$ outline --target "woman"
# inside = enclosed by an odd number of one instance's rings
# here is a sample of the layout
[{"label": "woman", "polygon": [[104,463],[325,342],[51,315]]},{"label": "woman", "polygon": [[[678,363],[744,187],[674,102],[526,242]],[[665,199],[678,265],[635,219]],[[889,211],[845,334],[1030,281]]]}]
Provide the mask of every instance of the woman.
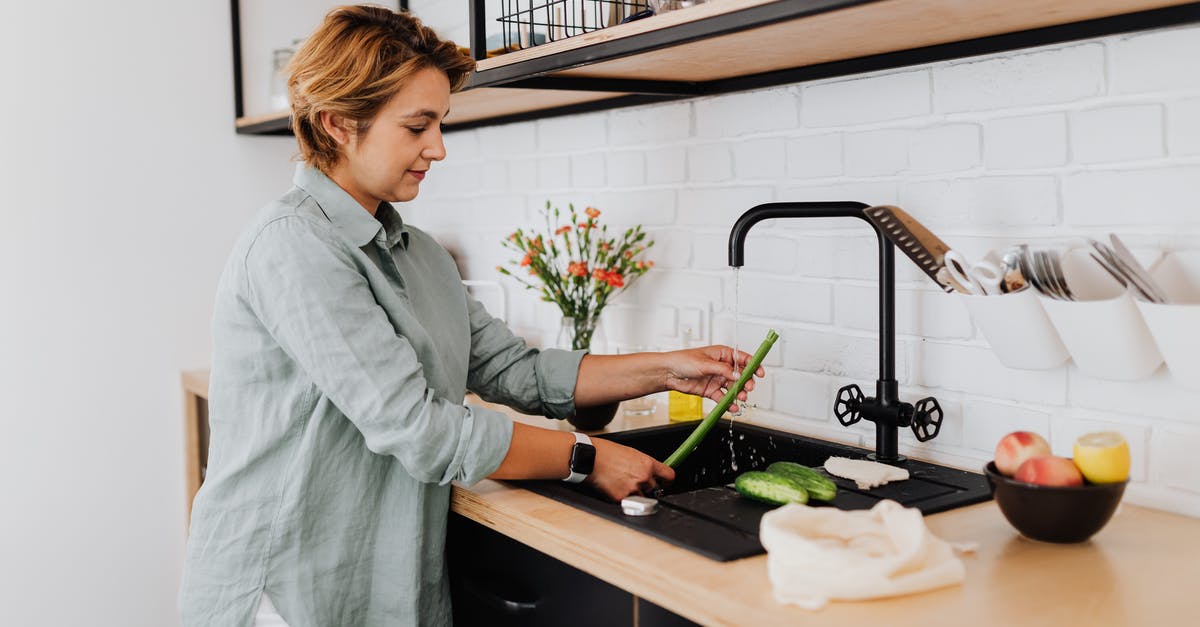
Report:
[{"label": "woman", "polygon": [[302,160],[290,192],[265,208],[236,245],[222,276],[214,311],[210,406],[211,442],[207,480],[195,499],[181,597],[183,625],[220,627],[277,624],[316,626],[449,625],[452,619],[443,559],[451,480],[471,484],[485,477],[583,480],[614,500],[673,480],[673,470],[637,451],[599,438],[592,440],[593,467],[584,464],[590,446],[572,434],[516,424],[500,412],[462,405],[465,389],[528,413],[564,418],[579,407],[609,403],[666,389],[718,397],[732,379],[732,349],[716,346],[675,352],[609,356],[529,348],[466,294],[450,256],[425,233],[404,223],[390,203],[412,200],[433,163],[446,157],[440,127],[452,90],[461,87],[474,64],[471,59],[410,16],[375,7],[344,7],[332,11],[294,59],[289,87]]}]

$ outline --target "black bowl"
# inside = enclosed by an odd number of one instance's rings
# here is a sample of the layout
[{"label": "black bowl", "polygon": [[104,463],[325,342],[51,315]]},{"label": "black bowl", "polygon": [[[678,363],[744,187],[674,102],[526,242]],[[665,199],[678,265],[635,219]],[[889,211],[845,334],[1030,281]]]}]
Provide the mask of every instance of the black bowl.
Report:
[{"label": "black bowl", "polygon": [[1022,535],[1035,540],[1059,543],[1072,543],[1085,541],[1105,526],[1119,504],[1128,481],[1104,484],[1089,484],[1073,487],[1042,486],[1012,479],[999,473],[992,461],[985,466],[985,475],[994,497],[1003,515]]}]

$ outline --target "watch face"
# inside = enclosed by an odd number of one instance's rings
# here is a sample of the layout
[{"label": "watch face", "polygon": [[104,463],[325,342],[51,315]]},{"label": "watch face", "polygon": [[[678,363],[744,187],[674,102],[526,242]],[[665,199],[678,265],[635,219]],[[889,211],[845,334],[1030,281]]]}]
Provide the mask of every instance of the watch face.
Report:
[{"label": "watch face", "polygon": [[595,447],[589,444],[576,443],[572,449],[569,467],[572,472],[584,474],[590,474],[593,469],[595,457]]}]

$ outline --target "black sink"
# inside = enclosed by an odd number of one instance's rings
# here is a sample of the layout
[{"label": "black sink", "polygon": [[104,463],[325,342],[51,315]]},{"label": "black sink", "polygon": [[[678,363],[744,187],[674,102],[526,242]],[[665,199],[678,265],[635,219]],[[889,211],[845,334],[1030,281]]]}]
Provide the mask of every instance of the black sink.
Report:
[{"label": "black sink", "polygon": [[[618,504],[609,501],[587,487],[548,481],[519,481],[520,486],[688,549],[718,561],[729,561],[765,552],[758,540],[759,519],[772,507],[739,496],[730,485],[740,472],[759,470],[778,460],[793,461],[819,470],[829,456],[863,459],[872,451],[747,424],[722,420],[716,425],[705,440],[677,470],[675,482],[660,496],[658,513],[648,516],[625,516]],[[838,494],[832,503],[809,502],[815,506],[833,506],[845,510],[868,509],[882,499],[891,499],[929,514],[991,499],[990,492],[983,475],[908,459],[895,465],[908,469],[911,479],[868,490],[859,490],[852,481],[830,477],[838,486]],[[662,461],[695,429],[695,422],[628,431],[599,436],[635,448]]]}]

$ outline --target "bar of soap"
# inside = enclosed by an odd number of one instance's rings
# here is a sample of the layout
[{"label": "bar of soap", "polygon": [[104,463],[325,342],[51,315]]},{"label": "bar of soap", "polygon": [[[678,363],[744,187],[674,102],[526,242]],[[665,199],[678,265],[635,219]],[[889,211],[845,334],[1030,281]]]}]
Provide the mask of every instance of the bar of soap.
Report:
[{"label": "bar of soap", "polygon": [[831,457],[824,463],[824,469],[831,475],[855,481],[859,489],[869,489],[883,485],[893,481],[908,480],[909,472],[905,469],[867,460],[860,460],[841,457]]}]

